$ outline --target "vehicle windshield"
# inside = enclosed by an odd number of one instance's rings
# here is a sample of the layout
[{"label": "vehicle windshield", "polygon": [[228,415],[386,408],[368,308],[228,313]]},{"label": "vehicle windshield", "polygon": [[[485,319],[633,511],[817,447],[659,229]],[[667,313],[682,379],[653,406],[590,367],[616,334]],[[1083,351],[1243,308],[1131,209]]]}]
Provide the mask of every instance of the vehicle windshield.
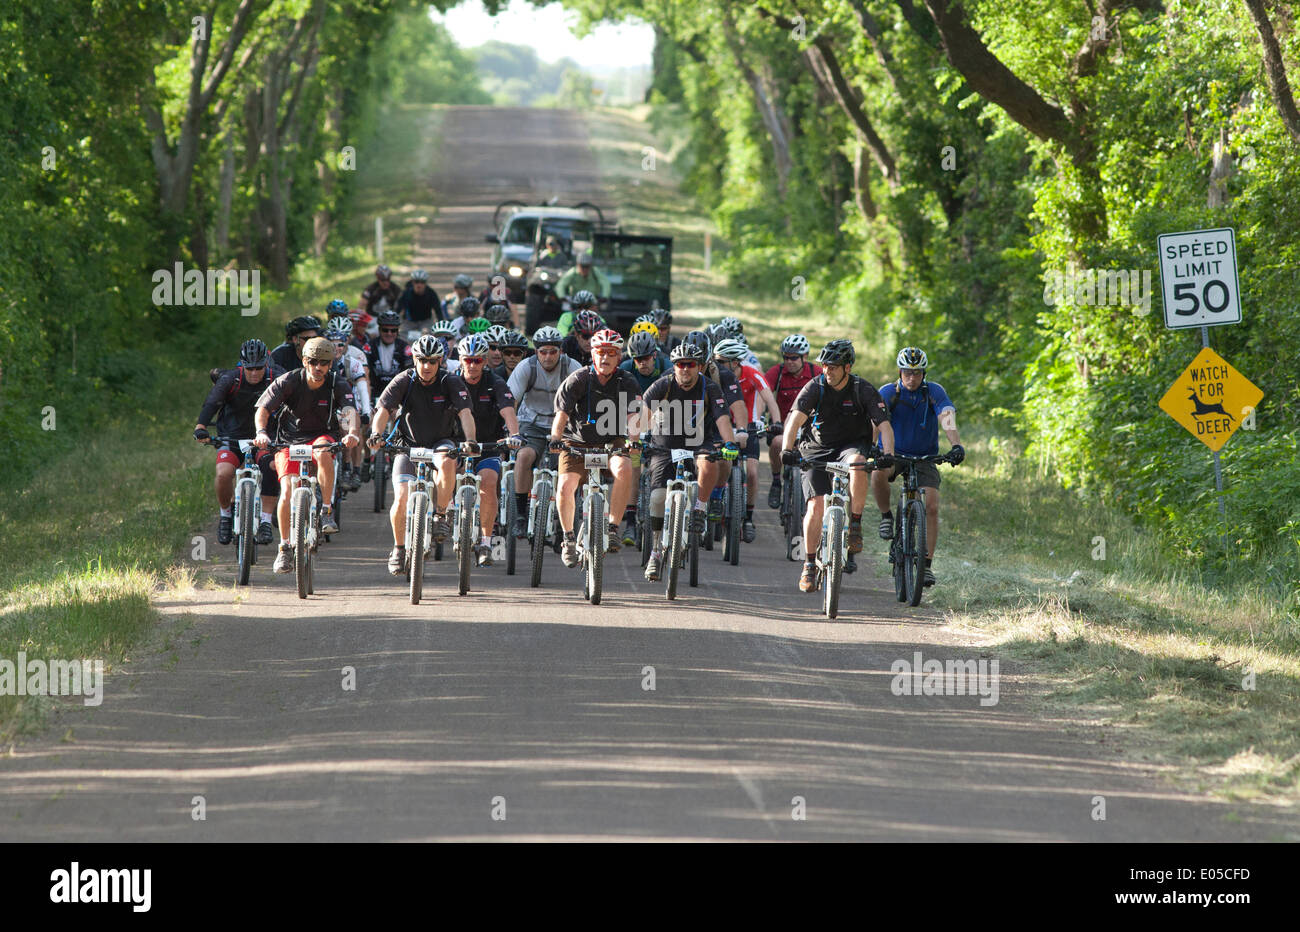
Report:
[{"label": "vehicle windshield", "polygon": [[647,289],[644,294],[649,295],[660,290],[665,292],[671,287],[671,242],[625,242],[614,239],[598,243],[595,252],[596,265],[606,274],[612,284],[621,284],[630,288]]},{"label": "vehicle windshield", "polygon": [[502,239],[503,243],[513,245],[532,245],[534,241],[537,227],[537,218],[531,217],[515,217],[509,224]]},{"label": "vehicle windshield", "polygon": [[575,259],[577,254],[592,247],[593,224],[586,219],[546,218],[542,222],[540,242],[543,250],[548,236],[554,235],[559,242],[560,251],[571,260]]}]

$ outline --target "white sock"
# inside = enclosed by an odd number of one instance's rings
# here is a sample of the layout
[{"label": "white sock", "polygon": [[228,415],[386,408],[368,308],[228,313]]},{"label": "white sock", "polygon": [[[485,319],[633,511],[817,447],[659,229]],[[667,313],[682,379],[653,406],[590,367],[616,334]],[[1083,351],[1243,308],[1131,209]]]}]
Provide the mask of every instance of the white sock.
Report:
[{"label": "white sock", "polygon": [[271,513],[262,510],[261,515],[261,521],[265,523],[271,523],[272,517]]},{"label": "white sock", "polygon": [[230,517],[232,514],[232,508],[220,508],[220,516],[225,517]]},{"label": "white sock", "polygon": [[701,511],[707,511],[707,502],[703,501],[697,499],[697,500],[694,506],[694,510]]},{"label": "white sock", "polygon": [[482,535],[480,543],[486,546],[490,546],[491,542],[491,537],[487,535]]},{"label": "white sock", "polygon": [[288,539],[282,537],[279,545],[283,548],[290,548],[290,543]]}]

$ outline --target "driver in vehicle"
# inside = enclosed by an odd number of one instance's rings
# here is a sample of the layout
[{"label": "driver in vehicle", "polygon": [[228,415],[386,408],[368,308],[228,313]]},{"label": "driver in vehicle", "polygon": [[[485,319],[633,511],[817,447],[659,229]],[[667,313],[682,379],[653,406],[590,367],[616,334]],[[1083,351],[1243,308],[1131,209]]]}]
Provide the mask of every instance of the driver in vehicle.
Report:
[{"label": "driver in vehicle", "polygon": [[559,241],[555,235],[547,235],[545,249],[539,256],[537,263],[537,267],[556,268],[562,268],[568,265],[569,257],[561,250]]}]

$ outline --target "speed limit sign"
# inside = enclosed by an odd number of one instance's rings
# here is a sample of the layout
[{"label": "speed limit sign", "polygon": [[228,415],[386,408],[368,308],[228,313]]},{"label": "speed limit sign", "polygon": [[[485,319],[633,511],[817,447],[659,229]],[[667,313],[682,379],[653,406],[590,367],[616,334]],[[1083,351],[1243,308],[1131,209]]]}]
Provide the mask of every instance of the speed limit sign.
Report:
[{"label": "speed limit sign", "polygon": [[1239,323],[1241,318],[1234,231],[1231,227],[1160,235],[1158,242],[1165,323],[1168,328],[1189,328]]}]

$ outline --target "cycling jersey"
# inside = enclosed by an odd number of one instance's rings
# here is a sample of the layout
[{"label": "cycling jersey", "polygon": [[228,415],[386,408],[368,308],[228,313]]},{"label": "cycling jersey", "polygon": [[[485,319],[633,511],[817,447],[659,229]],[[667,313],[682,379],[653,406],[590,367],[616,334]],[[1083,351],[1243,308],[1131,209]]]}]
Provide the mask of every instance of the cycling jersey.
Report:
[{"label": "cycling jersey", "polygon": [[870,444],[872,427],[888,420],[888,412],[878,392],[870,383],[858,376],[852,374],[845,386],[839,391],[832,389],[823,374],[810,382],[801,390],[793,407],[809,417],[801,433],[800,451],[806,458],[813,459],[827,451],[856,443]]},{"label": "cycling jersey", "polygon": [[805,361],[802,369],[796,376],[787,372],[782,364],[778,364],[767,371],[765,378],[776,399],[781,421],[786,419],[795,400],[804,386],[822,372],[821,368]]},{"label": "cycling jersey", "polygon": [[643,392],[661,377],[672,372],[672,363],[665,354],[657,351],[654,367],[650,375],[642,375],[634,359],[627,359],[620,364],[620,369],[630,372],[639,385]]},{"label": "cycling jersey", "polygon": [[362,293],[362,297],[366,302],[366,310],[377,317],[384,310],[395,310],[401,295],[401,292],[396,283],[390,280],[386,286],[382,285],[377,280],[371,283]]},{"label": "cycling jersey", "polygon": [[286,342],[281,344],[271,351],[271,358],[274,364],[280,368],[282,372],[289,372],[302,366],[301,360],[298,354],[298,349],[292,343]]},{"label": "cycling jersey", "polygon": [[484,372],[476,384],[462,378],[469,394],[470,408],[475,422],[476,438],[484,443],[493,442],[505,435],[505,423],[501,413],[503,409],[516,407],[516,399],[505,381],[491,372]]},{"label": "cycling jersey", "polygon": [[441,302],[435,291],[426,283],[423,295],[416,294],[413,282],[408,282],[397,302],[395,309],[397,313],[414,324],[418,324],[432,320],[436,316],[439,320],[444,319]]},{"label": "cycling jersey", "polygon": [[403,371],[390,382],[378,399],[377,406],[386,409],[391,415],[400,412],[395,419],[408,445],[433,446],[454,436],[459,422],[458,412],[470,408],[469,392],[463,380],[439,367],[438,374],[430,384],[426,385],[419,379],[414,369]]},{"label": "cycling jersey", "polygon": [[[762,389],[769,386],[758,369],[743,362],[741,372],[737,380],[744,402],[748,417],[748,423],[752,423],[756,420],[755,411],[755,401]],[[746,425],[739,425],[740,429]]]},{"label": "cycling jersey", "polygon": [[531,426],[543,431],[548,431],[553,420],[555,395],[564,380],[581,368],[581,364],[576,360],[561,354],[555,368],[548,373],[542,366],[538,357],[534,356],[522,360],[508,379],[509,390],[519,402],[517,413],[521,425]]},{"label": "cycling jersey", "polygon": [[929,456],[938,454],[938,415],[946,410],[955,408],[942,386],[938,383],[925,380],[916,392],[903,388],[897,382],[884,385],[879,393],[890,412],[889,417],[895,440],[895,451],[904,456]]},{"label": "cycling jersey", "polygon": [[272,363],[262,380],[252,385],[240,368],[225,371],[218,378],[202,407],[196,423],[211,426],[216,416],[215,428],[211,434],[239,439],[251,439],[255,434],[254,414],[257,400],[274,380],[285,373]]},{"label": "cycling jersey", "polygon": [[615,369],[607,381],[602,384],[593,367],[588,366],[577,371],[564,380],[556,394],[554,410],[564,412],[569,416],[563,437],[569,442],[596,445],[627,437],[630,419],[641,410],[641,392],[635,380],[626,371]]},{"label": "cycling jersey", "polygon": [[591,349],[583,350],[578,342],[576,335],[571,334],[564,339],[564,341],[561,346],[561,352],[577,360],[582,365],[591,365]]},{"label": "cycling jersey", "polygon": [[652,415],[651,432],[655,444],[670,449],[699,449],[710,444],[720,418],[729,415],[719,384],[703,376],[698,377],[695,385],[689,389],[681,388],[673,374],[667,374],[655,381],[644,394],[644,400]]},{"label": "cycling jersey", "polygon": [[376,388],[380,390],[401,371],[412,368],[414,364],[410,346],[399,337],[391,344],[386,344],[379,340],[373,342],[368,358],[370,369],[375,381]]},{"label": "cycling jersey", "polygon": [[346,379],[352,386],[358,409],[361,414],[370,415],[370,400],[369,391],[365,376],[365,356],[357,349],[349,346],[346,353],[335,361],[332,371]]},{"label": "cycling jersey", "polygon": [[356,408],[353,393],[346,379],[329,374],[320,388],[312,389],[308,383],[306,370],[300,368],[278,377],[267,387],[258,400],[256,406],[266,408],[273,415],[283,407],[284,412],[279,421],[278,443],[306,443],[333,430],[338,421],[337,412],[346,407]]}]

